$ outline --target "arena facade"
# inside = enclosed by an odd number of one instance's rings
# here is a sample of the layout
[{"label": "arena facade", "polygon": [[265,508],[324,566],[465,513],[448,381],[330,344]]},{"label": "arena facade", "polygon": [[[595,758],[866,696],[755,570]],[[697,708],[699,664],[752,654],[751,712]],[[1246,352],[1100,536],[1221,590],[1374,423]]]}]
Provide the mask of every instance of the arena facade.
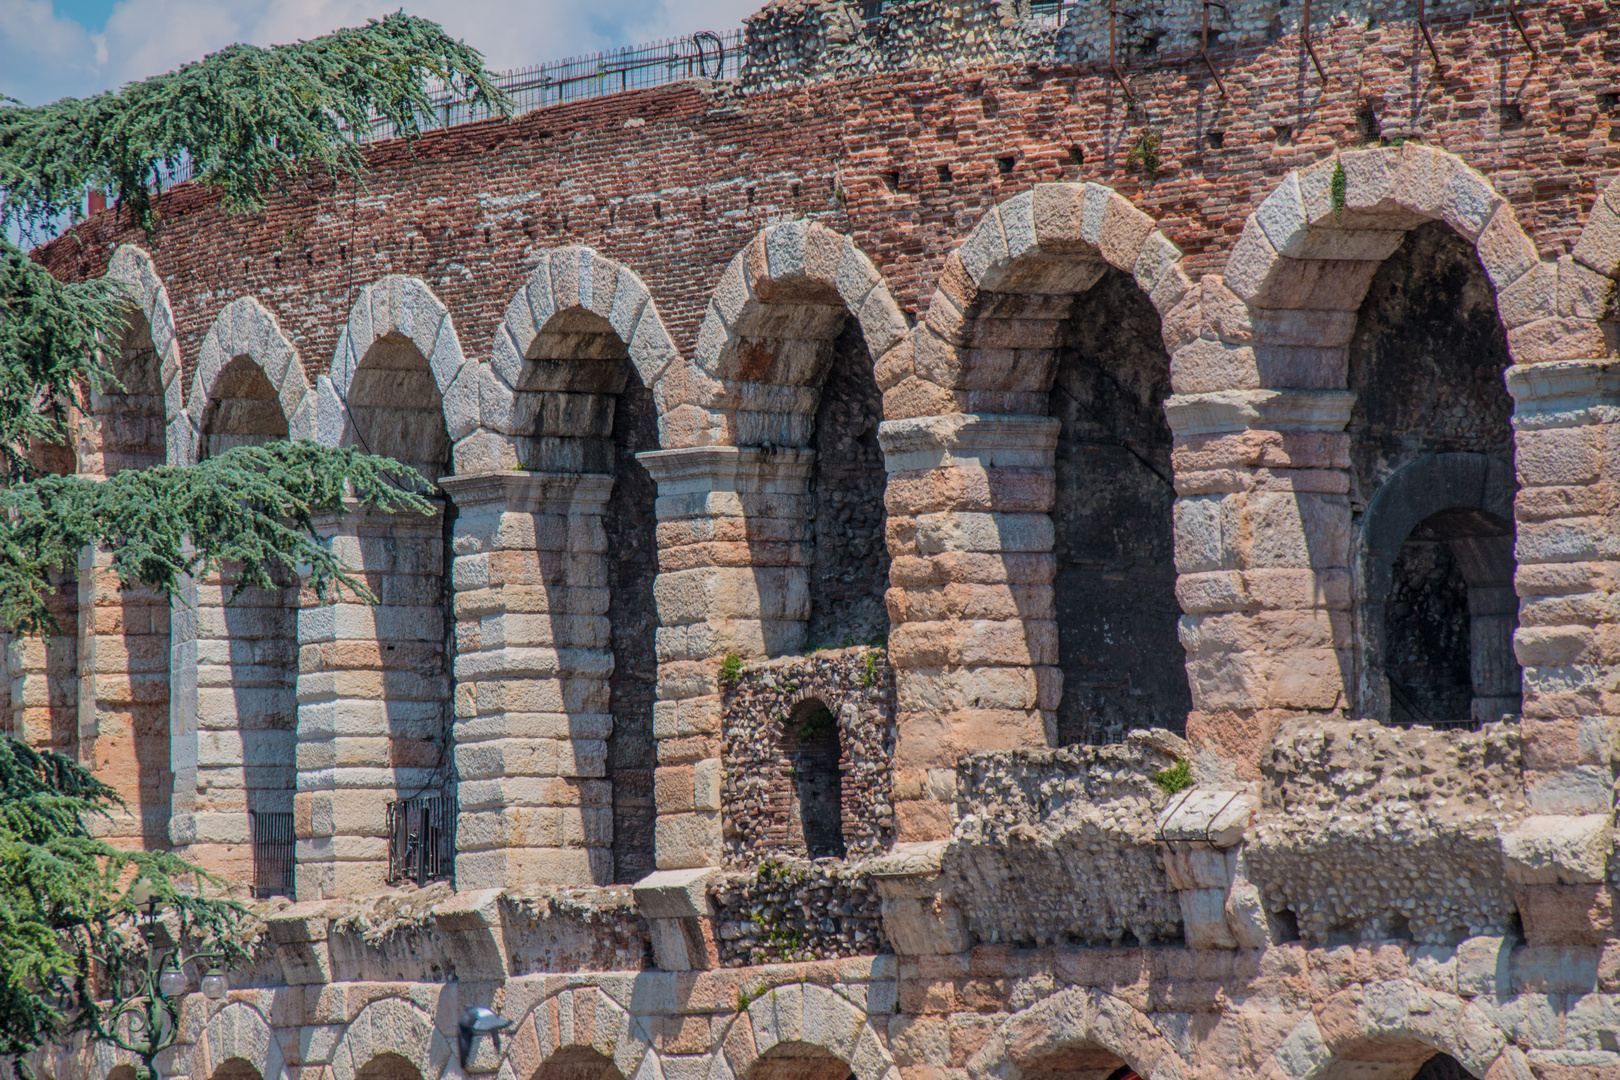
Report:
[{"label": "arena facade", "polygon": [[[123,280],[138,308],[116,363],[125,392],[95,396],[58,464],[86,475],[195,462],[226,447],[288,437],[363,447],[413,463],[435,484],[435,514],[335,513],[316,524],[379,601],[333,600],[297,578],[232,599],[229,581],[191,581],[180,601],[117,586],[104,553],[88,552],[57,593],[58,632],[9,644],[12,732],[87,762],[128,800],[108,829],[120,844],[176,850],[259,893],[265,933],[224,1003],[193,995],[162,1074],[200,1080],[1030,1080],[1214,1080],[1578,1080],[1620,1077],[1620,963],[1612,825],[1620,712],[1620,301],[1620,19],[1612,3],[1277,2],[1078,4],[1052,19],[988,0],[905,0],[874,13],[840,0],[786,0],[749,19],[742,78],[628,92],[372,146],[363,177],[301,177],[256,214],[227,215],[203,184],[170,190],[150,236],[109,210],[37,253],[59,275]],[[131,1062],[103,1047],[68,1046],[37,1062],[55,1080],[122,1078]],[[488,1005],[517,1026],[458,1051],[456,1021],[467,1004]]]}]

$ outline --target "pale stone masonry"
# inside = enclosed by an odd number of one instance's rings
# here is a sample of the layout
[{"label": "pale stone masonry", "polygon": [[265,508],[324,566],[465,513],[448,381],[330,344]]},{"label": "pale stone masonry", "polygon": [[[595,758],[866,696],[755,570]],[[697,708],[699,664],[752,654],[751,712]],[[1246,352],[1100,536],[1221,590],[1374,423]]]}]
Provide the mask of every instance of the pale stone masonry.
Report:
[{"label": "pale stone masonry", "polygon": [[[1082,3],[1050,16],[1018,4],[890,4],[886,13],[830,0],[775,3],[749,20],[744,77],[619,94],[375,148],[364,194],[301,186],[254,219],[225,217],[195,185],[166,194],[161,247],[102,214],[40,254],[53,271],[124,281],[136,315],[116,358],[123,390],[86,397],[71,451],[41,449],[44,466],[101,478],[287,436],[406,460],[433,484],[431,514],[338,509],[314,524],[378,603],[319,593],[307,579],[229,601],[225,582],[191,581],[173,601],[117,586],[101,551],[62,574],[56,627],[8,642],[11,732],[85,760],[129,802],[106,828],[118,844],[173,848],[245,885],[257,881],[251,814],[291,814],[293,887],[258,906],[265,933],[222,1004],[191,995],[164,1076],[211,1080],[1028,1080],[1609,1080],[1620,1075],[1620,931],[1616,930],[1615,416],[1620,415],[1620,121],[1613,82],[1620,26],[1601,5],[1351,4],[1114,5]],[[455,799],[449,867],[426,887],[390,883],[390,806],[420,795]],[[125,1080],[123,1055],[75,1043],[37,1056],[51,1080]],[[458,1047],[457,1018],[476,1003],[514,1024]],[[839,557],[837,545],[881,536],[889,561]],[[825,476],[871,476],[858,498],[835,499]]]}]

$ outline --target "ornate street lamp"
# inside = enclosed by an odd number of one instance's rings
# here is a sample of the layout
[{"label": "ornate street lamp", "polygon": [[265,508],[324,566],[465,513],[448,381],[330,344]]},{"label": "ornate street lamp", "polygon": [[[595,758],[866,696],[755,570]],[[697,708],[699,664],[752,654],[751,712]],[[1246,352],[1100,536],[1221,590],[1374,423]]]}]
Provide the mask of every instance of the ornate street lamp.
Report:
[{"label": "ornate street lamp", "polygon": [[160,929],[156,916],[158,902],[144,882],[138,882],[131,893],[137,906],[146,906],[146,923],[141,932],[150,944],[145,970],[138,973],[134,995],[116,1002],[95,1025],[94,1035],[135,1055],[142,1062],[136,1080],[162,1080],[155,1064],[156,1057],[175,1043],[179,1033],[179,1010],[191,981],[184,968],[190,964],[207,973],[201,979],[201,991],[211,1000],[224,999],[227,989],[223,953],[199,953],[183,958],[179,947],[161,948],[156,944]]}]

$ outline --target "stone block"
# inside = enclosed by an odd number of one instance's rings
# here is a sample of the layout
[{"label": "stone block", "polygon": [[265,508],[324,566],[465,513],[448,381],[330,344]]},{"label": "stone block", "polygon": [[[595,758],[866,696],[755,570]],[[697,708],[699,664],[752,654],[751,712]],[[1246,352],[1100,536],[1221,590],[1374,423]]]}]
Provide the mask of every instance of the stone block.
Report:
[{"label": "stone block", "polygon": [[1609,857],[1614,848],[1614,835],[1608,814],[1590,814],[1581,816],[1545,815],[1526,818],[1517,827],[1501,834],[1504,868],[1507,878],[1517,885],[1588,884],[1606,880]]},{"label": "stone block", "polygon": [[1179,890],[1177,894],[1181,909],[1184,934],[1188,947],[1194,949],[1236,949],[1238,942],[1226,920],[1226,890],[1222,888]]},{"label": "stone block", "polygon": [[1614,889],[1606,883],[1586,884],[1546,884],[1522,885],[1515,889],[1515,896],[1527,943],[1531,945],[1601,945],[1615,936]]},{"label": "stone block", "polygon": [[656,871],[641,879],[633,888],[638,908],[644,917],[675,919],[710,915],[707,887],[717,870],[711,866],[684,869]]},{"label": "stone block", "polygon": [[1237,846],[1259,807],[1255,797],[1245,792],[1193,789],[1174,798],[1158,816],[1157,825],[1158,835],[1166,840],[1211,845],[1217,849]]}]

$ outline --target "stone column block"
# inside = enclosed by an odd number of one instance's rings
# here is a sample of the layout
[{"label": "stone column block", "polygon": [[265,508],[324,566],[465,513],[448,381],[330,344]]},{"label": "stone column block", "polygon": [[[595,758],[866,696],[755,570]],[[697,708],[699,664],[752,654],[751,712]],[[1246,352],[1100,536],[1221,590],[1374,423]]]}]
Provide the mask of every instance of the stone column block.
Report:
[{"label": "stone column block", "polygon": [[[891,588],[887,597],[891,622],[890,653],[899,689],[895,785],[896,837],[903,842],[928,842],[949,837],[955,810],[929,780],[931,773],[954,768],[961,755],[977,750],[1046,745],[1055,738],[1055,709],[1061,681],[1051,585],[1056,570],[1050,514],[1055,490],[1054,454],[1059,421],[1039,416],[955,414],[884,422],[879,433],[887,464]],[[895,898],[896,919],[913,898]]]},{"label": "stone column block", "polygon": [[606,536],[602,522],[614,481],[610,474],[508,471],[451,476],[440,481],[455,503],[453,584],[456,645],[455,757],[459,786],[457,884],[464,889],[512,888],[537,884],[587,885],[609,883],[612,872],[611,782],[606,775],[606,741],[612,733],[608,681],[614,666],[607,612]]},{"label": "stone column block", "polygon": [[444,653],[442,512],[388,514],[353,506],[315,520],[316,530],[377,599],[377,605],[357,604],[348,594],[317,596],[306,582],[298,615],[297,738],[297,784],[293,800],[297,894],[301,902],[379,892],[388,886],[387,805],[397,798],[443,794],[445,725],[450,695]]},{"label": "stone column block", "polygon": [[[708,446],[638,454],[656,484],[660,573],[654,586],[661,624],[656,636],[659,667],[654,723],[659,773],[665,781],[654,786],[658,817],[655,827],[656,859],[660,872],[718,866],[722,846],[719,813],[697,778],[716,776],[719,768],[720,669],[728,654],[747,659],[795,651],[802,646],[809,609],[806,533],[810,504],[807,487],[813,456],[809,450]],[[667,939],[670,949],[696,948],[696,939]],[[677,782],[677,769],[691,767],[691,783]]]}]

